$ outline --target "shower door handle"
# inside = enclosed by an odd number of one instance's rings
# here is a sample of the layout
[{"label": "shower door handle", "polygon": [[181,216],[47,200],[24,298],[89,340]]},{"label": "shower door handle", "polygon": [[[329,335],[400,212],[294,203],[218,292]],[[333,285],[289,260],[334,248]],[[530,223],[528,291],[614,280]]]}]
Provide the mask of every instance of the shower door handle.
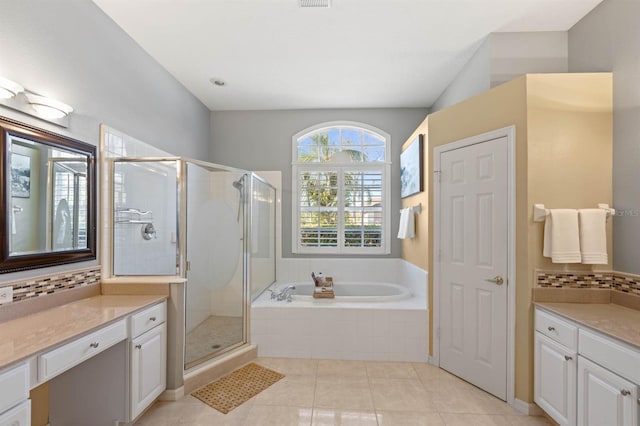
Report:
[{"label": "shower door handle", "polygon": [[486,279],[485,280],[486,282],[490,282],[498,285],[502,285],[504,283],[504,279],[500,276],[495,276],[494,278]]}]

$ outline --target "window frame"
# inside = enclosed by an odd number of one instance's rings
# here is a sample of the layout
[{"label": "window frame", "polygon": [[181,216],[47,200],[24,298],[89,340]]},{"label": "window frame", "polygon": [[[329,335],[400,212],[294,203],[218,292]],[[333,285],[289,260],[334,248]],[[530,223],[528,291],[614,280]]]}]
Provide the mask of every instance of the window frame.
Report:
[{"label": "window frame", "polygon": [[[391,169],[390,153],[391,147],[391,139],[389,134],[377,128],[363,123],[348,121],[333,121],[318,124],[305,129],[292,136],[292,253],[297,254],[325,254],[374,255],[383,255],[390,254],[391,250],[390,238],[391,189],[390,181]],[[338,208],[337,239],[338,243],[336,247],[310,247],[301,245],[300,208],[300,201],[301,197],[299,185],[300,175],[306,171],[319,172],[325,172],[334,171],[338,173]],[[344,200],[344,173],[351,171],[373,171],[381,173],[382,224],[381,243],[379,247],[350,247],[345,245]],[[335,128],[347,128],[370,133],[384,141],[385,161],[361,162],[298,162],[298,141],[314,133]]]}]

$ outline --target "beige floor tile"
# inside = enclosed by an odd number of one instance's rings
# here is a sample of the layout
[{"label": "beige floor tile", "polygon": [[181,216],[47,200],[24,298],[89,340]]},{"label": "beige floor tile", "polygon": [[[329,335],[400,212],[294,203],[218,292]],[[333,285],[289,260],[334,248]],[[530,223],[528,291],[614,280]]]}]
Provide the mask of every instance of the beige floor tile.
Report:
[{"label": "beige floor tile", "polygon": [[432,412],[428,413],[412,412],[377,411],[378,426],[445,426],[444,421],[438,413]]},{"label": "beige floor tile", "polygon": [[315,376],[286,375],[286,376],[257,395],[253,399],[255,404],[264,405],[273,405],[310,408],[313,407],[315,387]]},{"label": "beige floor tile", "polygon": [[509,424],[513,426],[550,426],[554,424],[548,420],[548,419],[542,416],[508,416]]},{"label": "beige floor tile", "polygon": [[426,363],[413,363],[413,366],[418,376],[428,391],[438,391],[443,390],[447,391],[466,390],[478,389],[473,385],[444,370]]},{"label": "beige floor tile", "polygon": [[472,414],[462,414],[440,413],[444,421],[446,426],[467,426],[471,425],[476,426],[510,426],[507,416]]},{"label": "beige floor tile", "polygon": [[135,426],[170,426],[179,425],[202,426],[263,426],[338,425],[421,426],[425,425],[444,426],[458,425],[491,426],[546,426],[550,424],[544,417],[527,417],[519,414],[502,401],[440,369],[424,363],[402,363],[263,358],[259,358],[256,363],[286,374],[283,379],[226,415],[222,414],[190,395],[174,402],[158,402],[137,422]]},{"label": "beige floor tile", "polygon": [[442,413],[473,414],[515,415],[520,414],[508,406],[505,402],[498,399],[475,387],[473,390],[447,390],[441,389],[437,391],[431,391],[433,405],[437,411]]},{"label": "beige floor tile", "polygon": [[319,376],[317,380],[315,394],[314,407],[338,409],[359,410],[373,410],[374,407],[371,392],[367,378],[326,376]]},{"label": "beige floor tile", "polygon": [[136,426],[163,426],[184,425],[197,426],[214,424],[224,426],[238,426],[242,425],[250,409],[252,404],[246,403],[227,414],[226,415],[203,403],[194,398],[190,401],[183,401],[187,398],[183,398],[182,400],[174,402],[157,402],[151,408],[142,418],[135,423]]},{"label": "beige floor tile", "polygon": [[254,362],[262,366],[286,375],[317,375],[318,360],[310,359],[279,358],[263,358],[257,358]]},{"label": "beige floor tile", "polygon": [[367,377],[366,363],[362,361],[334,360],[319,360],[318,364],[317,375],[320,376],[331,376],[354,377]]},{"label": "beige floor tile", "polygon": [[314,409],[312,420],[312,426],[376,426],[378,425],[375,412],[371,411],[345,410],[319,409]]},{"label": "beige floor tile", "polygon": [[518,415],[506,415],[478,414],[461,414],[441,413],[441,415],[445,421],[446,426],[465,426],[469,425],[486,426],[550,426],[551,424],[546,418],[541,417]]},{"label": "beige floor tile", "polygon": [[403,379],[370,379],[371,390],[376,411],[384,410],[395,411],[409,411],[428,412],[435,411],[431,394],[426,392],[422,384],[419,380]]},{"label": "beige floor tile", "polygon": [[366,364],[367,372],[370,378],[404,379],[418,379],[418,376],[411,363],[391,362],[367,362]]},{"label": "beige floor tile", "polygon": [[246,426],[310,426],[311,422],[312,410],[308,408],[291,407],[281,406],[273,406],[253,405],[249,411],[243,424]]}]

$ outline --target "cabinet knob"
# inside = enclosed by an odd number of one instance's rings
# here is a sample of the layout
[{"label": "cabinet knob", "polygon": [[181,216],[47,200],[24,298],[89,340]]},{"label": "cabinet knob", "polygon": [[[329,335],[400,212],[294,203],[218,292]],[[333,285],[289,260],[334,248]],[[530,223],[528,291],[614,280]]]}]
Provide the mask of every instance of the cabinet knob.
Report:
[{"label": "cabinet knob", "polygon": [[141,344],[138,344],[136,345],[135,346],[136,349],[141,349],[142,345],[141,347]]},{"label": "cabinet knob", "polygon": [[571,356],[565,355],[564,357],[566,361],[569,361],[573,359]]},{"label": "cabinet knob", "polygon": [[549,326],[548,327],[548,331],[555,331],[555,327]]},{"label": "cabinet knob", "polygon": [[100,345],[99,344],[98,342],[94,342],[90,344],[90,347],[92,348],[96,348]]},{"label": "cabinet knob", "polygon": [[630,390],[624,389],[620,391],[623,396],[627,396],[631,394]]},{"label": "cabinet knob", "polygon": [[154,316],[152,317],[150,317],[149,320],[152,321],[156,321],[156,317]]}]

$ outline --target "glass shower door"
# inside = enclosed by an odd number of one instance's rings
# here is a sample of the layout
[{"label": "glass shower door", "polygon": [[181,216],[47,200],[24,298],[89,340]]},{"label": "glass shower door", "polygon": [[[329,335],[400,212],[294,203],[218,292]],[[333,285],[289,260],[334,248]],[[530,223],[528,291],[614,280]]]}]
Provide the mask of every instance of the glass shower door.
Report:
[{"label": "glass shower door", "polygon": [[244,318],[246,314],[245,291],[245,185],[246,177],[244,172],[221,169],[186,161],[186,315],[185,368],[189,368],[224,351],[244,343],[246,334]]}]

